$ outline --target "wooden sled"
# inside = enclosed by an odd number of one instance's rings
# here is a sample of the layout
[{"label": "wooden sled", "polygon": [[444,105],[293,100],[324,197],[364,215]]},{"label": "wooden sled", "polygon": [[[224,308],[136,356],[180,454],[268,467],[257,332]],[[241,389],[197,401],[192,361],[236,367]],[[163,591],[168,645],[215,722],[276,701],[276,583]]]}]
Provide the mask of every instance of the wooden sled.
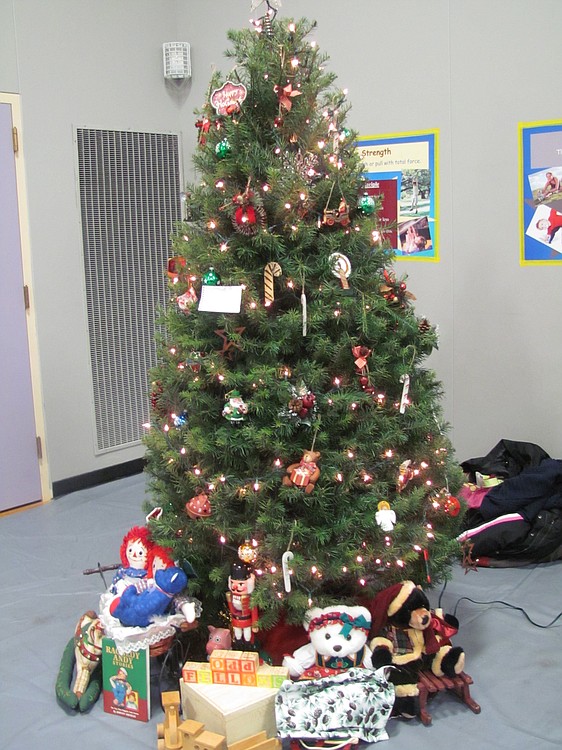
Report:
[{"label": "wooden sled", "polygon": [[435,676],[431,671],[422,671],[418,676],[419,702],[419,716],[423,724],[428,727],[432,722],[432,717],[427,710],[427,702],[429,698],[442,691],[452,691],[476,714],[481,713],[481,706],[473,700],[471,696],[469,687],[473,682],[472,678],[467,674],[463,672],[453,678]]}]

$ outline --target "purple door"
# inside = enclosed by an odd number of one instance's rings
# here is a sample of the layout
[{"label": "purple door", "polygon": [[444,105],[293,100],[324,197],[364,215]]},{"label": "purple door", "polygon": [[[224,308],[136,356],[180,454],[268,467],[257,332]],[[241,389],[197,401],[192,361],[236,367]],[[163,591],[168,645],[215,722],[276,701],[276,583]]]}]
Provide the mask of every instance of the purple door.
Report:
[{"label": "purple door", "polygon": [[12,109],[10,104],[0,102],[0,385],[0,511],[42,500],[39,461],[37,455],[35,421],[24,298],[15,160],[12,137]]}]

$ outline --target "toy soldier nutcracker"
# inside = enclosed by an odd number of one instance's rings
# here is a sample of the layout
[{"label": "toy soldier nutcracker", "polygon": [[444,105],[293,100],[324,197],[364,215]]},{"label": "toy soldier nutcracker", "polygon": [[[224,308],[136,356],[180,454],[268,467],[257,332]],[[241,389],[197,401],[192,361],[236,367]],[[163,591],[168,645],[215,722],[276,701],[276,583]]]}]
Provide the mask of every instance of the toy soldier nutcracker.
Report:
[{"label": "toy soldier nutcracker", "polygon": [[232,563],[229,581],[229,590],[226,594],[226,597],[235,639],[233,646],[242,645],[247,649],[254,640],[254,634],[258,631],[256,624],[258,617],[257,607],[251,605],[251,595],[255,586],[255,576],[250,565],[241,561]]}]

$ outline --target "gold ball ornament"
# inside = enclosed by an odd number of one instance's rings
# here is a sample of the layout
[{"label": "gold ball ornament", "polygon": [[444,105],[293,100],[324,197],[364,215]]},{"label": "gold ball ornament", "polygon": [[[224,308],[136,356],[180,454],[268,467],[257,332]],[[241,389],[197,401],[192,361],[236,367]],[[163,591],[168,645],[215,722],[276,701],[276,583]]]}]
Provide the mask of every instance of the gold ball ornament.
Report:
[{"label": "gold ball ornament", "polygon": [[244,543],[239,546],[238,551],[239,558],[246,563],[254,563],[257,559],[257,549],[253,547],[250,541],[246,540]]}]

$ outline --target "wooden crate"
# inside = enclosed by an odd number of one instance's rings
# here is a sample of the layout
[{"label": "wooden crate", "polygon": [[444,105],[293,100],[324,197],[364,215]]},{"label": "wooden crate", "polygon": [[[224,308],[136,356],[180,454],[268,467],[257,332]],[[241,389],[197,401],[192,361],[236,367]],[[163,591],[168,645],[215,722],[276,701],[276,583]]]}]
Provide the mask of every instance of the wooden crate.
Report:
[{"label": "wooden crate", "polygon": [[277,733],[275,714],[275,699],[278,689],[214,684],[188,683],[180,678],[183,716],[203,723],[208,730],[225,735],[227,743],[231,744],[264,730],[269,737],[275,737]]}]

